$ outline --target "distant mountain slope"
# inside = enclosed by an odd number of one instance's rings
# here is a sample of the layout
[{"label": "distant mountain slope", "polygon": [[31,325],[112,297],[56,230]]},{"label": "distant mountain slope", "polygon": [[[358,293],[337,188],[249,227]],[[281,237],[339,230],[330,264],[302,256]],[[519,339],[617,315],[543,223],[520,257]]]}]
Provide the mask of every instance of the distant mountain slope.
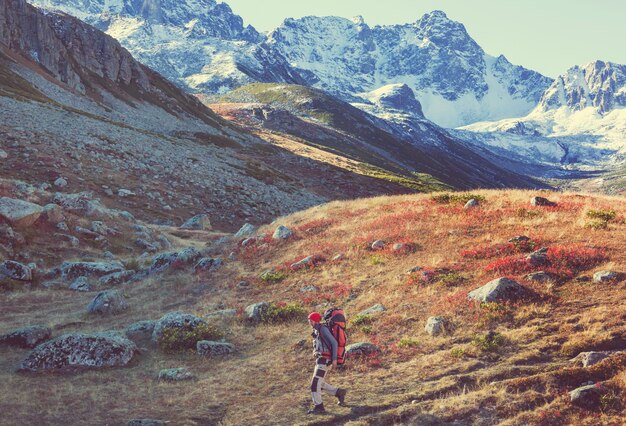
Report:
[{"label": "distant mountain slope", "polygon": [[[295,136],[314,146],[352,159],[394,175],[419,188],[432,185],[430,178],[424,182],[424,174],[430,175],[439,181],[455,188],[498,187],[541,187],[542,183],[497,166],[488,159],[469,149],[463,142],[414,112],[420,106],[408,86],[394,86],[369,97],[372,101],[383,107],[385,120],[348,104],[320,90],[301,86],[274,84],[255,84],[240,88],[222,97],[221,102],[242,104],[241,109],[248,111],[235,116],[245,124]],[[390,109],[396,111],[392,117],[389,113]],[[410,112],[402,112],[408,108]]]}]

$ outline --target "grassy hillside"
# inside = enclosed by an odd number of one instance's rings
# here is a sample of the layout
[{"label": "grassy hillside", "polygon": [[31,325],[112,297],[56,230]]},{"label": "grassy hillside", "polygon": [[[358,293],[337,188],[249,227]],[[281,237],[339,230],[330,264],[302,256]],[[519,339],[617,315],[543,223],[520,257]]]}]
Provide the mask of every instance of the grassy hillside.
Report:
[{"label": "grassy hillside", "polygon": [[[285,217],[260,229],[257,242],[243,247],[233,238],[223,246],[214,243],[218,235],[161,228],[178,245],[195,245],[226,257],[233,251],[236,258],[214,273],[192,274],[184,269],[123,287],[132,308],[120,315],[101,319],[85,316],[84,308],[93,295],[36,289],[5,291],[0,299],[0,332],[30,323],[48,323],[55,332],[121,329],[136,320],[156,319],[173,309],[203,315],[222,308],[236,308],[238,317],[216,323],[237,348],[236,355],[215,359],[203,359],[191,352],[167,353],[150,347],[134,365],[123,369],[86,372],[74,375],[21,375],[14,372],[27,351],[0,347],[1,410],[20,424],[122,424],[132,418],[155,418],[188,425],[397,424],[501,424],[506,425],[621,424],[626,406],[626,354],[618,354],[586,369],[568,361],[583,350],[626,350],[625,280],[596,283],[590,277],[599,270],[626,272],[626,199],[562,193],[482,190],[470,196],[484,200],[477,209],[463,210],[468,194],[409,195],[330,203]],[[371,342],[383,349],[381,355],[349,362],[344,371],[330,373],[330,382],[349,389],[346,407],[338,407],[326,396],[328,415],[312,418],[304,414],[310,401],[308,380],[313,368],[304,312],[322,310],[331,305],[343,306],[349,315],[350,342]],[[503,275],[517,280],[533,292],[533,296],[515,302],[478,304],[467,301],[467,292]],[[580,409],[570,404],[568,391],[590,381],[601,384],[604,394],[597,410]],[[261,300],[276,303],[273,320],[253,327],[240,320],[244,306]],[[188,366],[198,379],[192,382],[165,383],[154,380],[159,368]],[[449,334],[433,338],[423,330],[428,316],[444,316]],[[547,246],[547,263],[538,267],[524,260],[527,253]],[[288,225],[296,234],[283,242],[270,238],[277,225]],[[558,203],[556,207],[531,207],[528,199],[540,194]],[[43,232],[26,234],[29,245],[42,247],[51,245]],[[318,256],[317,265],[294,271],[290,265],[308,255]],[[526,281],[525,275],[540,270],[548,272],[552,279],[543,283]],[[380,302],[387,310],[369,317],[356,314]],[[518,234],[531,237],[526,244],[507,243]],[[371,242],[381,239],[387,243],[382,250],[370,250]],[[296,314],[294,320],[280,321],[288,311]],[[141,262],[127,255],[124,262]],[[487,331],[498,333],[487,340]]]}]

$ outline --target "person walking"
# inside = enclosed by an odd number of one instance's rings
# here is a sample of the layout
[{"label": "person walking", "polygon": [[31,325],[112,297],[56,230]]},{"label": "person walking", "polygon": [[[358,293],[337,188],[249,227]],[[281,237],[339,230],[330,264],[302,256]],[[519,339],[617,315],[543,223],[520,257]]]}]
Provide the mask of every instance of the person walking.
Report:
[{"label": "person walking", "polygon": [[311,336],[313,337],[314,349],[314,354],[316,361],[313,377],[311,383],[311,390],[314,407],[307,412],[307,414],[322,414],[326,412],[322,400],[322,391],[337,398],[338,404],[343,406],[347,390],[338,388],[326,382],[325,378],[332,369],[337,367],[337,357],[338,343],[328,327],[321,323],[322,317],[320,313],[316,312],[312,312],[308,317],[308,321],[313,330]]}]

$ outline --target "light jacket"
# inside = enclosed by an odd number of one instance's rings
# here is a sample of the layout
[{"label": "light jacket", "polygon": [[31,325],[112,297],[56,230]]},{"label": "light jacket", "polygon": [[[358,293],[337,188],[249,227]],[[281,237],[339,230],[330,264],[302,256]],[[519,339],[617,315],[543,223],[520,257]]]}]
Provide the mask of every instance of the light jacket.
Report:
[{"label": "light jacket", "polygon": [[337,355],[338,345],[336,340],[329,329],[329,328],[321,324],[315,324],[312,336],[314,340],[314,349],[318,356],[333,361],[337,361]]}]

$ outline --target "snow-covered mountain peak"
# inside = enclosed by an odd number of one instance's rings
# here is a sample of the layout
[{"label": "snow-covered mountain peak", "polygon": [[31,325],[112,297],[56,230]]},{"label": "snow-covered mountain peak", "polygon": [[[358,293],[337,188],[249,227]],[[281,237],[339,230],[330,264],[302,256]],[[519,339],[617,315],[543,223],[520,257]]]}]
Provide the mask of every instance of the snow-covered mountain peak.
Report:
[{"label": "snow-covered mountain peak", "polygon": [[626,66],[599,60],[584,65],[571,67],[566,73],[559,76],[551,86],[545,92],[537,108],[537,112],[545,112],[565,107],[571,111],[579,111],[589,107],[596,108],[600,114],[605,114],[616,108],[626,107]]}]

